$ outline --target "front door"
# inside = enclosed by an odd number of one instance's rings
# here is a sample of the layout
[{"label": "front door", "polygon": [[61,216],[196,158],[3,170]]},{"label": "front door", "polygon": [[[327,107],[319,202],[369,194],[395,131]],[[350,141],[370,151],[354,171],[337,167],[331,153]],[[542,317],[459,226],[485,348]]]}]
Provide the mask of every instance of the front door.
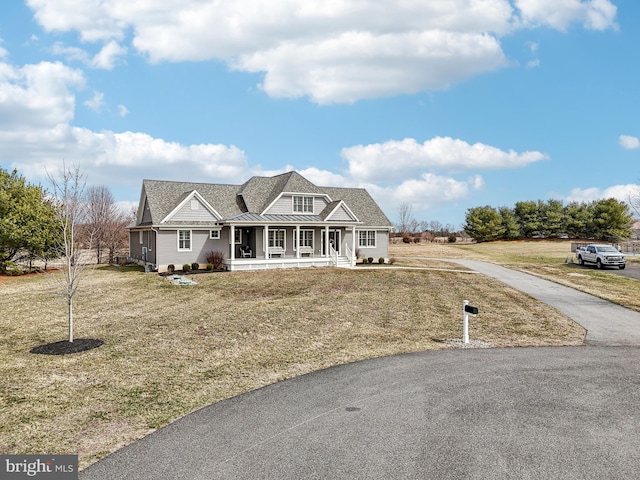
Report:
[{"label": "front door", "polygon": [[[329,233],[329,244],[336,250],[338,254],[340,254],[341,236],[341,231],[337,229],[330,229],[328,233]],[[322,237],[323,253],[327,254],[325,246],[325,232],[322,232]]]}]

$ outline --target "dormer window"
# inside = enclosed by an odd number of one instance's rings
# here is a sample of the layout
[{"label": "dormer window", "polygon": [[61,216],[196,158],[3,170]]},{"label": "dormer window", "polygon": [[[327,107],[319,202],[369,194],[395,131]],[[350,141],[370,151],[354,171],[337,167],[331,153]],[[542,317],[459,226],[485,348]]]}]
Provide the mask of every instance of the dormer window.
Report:
[{"label": "dormer window", "polygon": [[293,213],[313,213],[313,197],[301,196],[293,196]]}]

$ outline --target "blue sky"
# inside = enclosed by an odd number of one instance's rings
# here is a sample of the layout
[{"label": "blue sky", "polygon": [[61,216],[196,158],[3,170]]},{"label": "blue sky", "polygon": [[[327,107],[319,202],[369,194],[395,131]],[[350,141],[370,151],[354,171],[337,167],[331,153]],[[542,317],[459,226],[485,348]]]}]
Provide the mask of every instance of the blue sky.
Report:
[{"label": "blue sky", "polygon": [[523,200],[589,201],[612,196],[626,202],[640,187],[640,3],[635,0],[386,0],[234,0],[168,0],[161,2],[121,0],[6,0],[0,15],[0,167],[17,170],[31,182],[47,185],[46,171],[55,172],[64,161],[86,170],[89,184],[108,186],[123,206],[138,201],[142,178],[241,184],[253,175],[271,175],[295,169],[318,185],[366,187],[392,221],[397,221],[400,204],[410,204],[415,218],[460,227],[468,208],[485,205],[510,207]]}]

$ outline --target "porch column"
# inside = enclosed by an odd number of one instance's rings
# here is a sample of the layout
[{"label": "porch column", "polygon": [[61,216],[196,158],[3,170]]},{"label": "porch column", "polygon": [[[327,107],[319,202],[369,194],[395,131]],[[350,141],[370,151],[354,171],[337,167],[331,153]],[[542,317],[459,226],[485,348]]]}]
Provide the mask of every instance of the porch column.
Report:
[{"label": "porch column", "polygon": [[296,246],[295,244],[296,252],[296,258],[300,258],[300,226],[298,225],[296,225]]},{"label": "porch column", "polygon": [[231,249],[230,256],[230,260],[234,260],[235,258],[235,226],[231,224],[230,229],[230,243]]},{"label": "porch column", "polygon": [[356,262],[356,227],[354,224],[352,227],[352,248],[351,250],[352,254],[352,258],[350,259],[352,266],[355,266]]},{"label": "porch column", "polygon": [[269,259],[270,258],[269,249],[269,229],[268,225],[264,225],[264,241],[265,259]]},{"label": "porch column", "polygon": [[329,226],[325,226],[325,257],[330,257],[330,253],[329,234]]}]

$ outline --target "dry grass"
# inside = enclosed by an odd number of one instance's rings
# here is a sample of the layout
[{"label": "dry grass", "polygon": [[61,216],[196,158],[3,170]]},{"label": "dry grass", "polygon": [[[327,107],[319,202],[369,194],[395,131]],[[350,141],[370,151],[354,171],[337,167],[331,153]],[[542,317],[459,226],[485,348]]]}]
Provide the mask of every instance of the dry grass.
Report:
[{"label": "dry grass", "polygon": [[[571,252],[571,240],[524,240],[522,241],[482,243],[478,244],[396,244],[391,246],[391,252],[398,260],[397,265],[414,265],[418,264],[429,265],[431,261],[424,258],[451,259],[459,258],[489,261],[526,272],[591,294],[635,310],[640,311],[640,280],[620,276],[606,270],[601,271],[590,267],[581,267],[573,263],[574,256]],[[637,266],[640,261],[640,257],[627,257],[628,264]],[[449,264],[452,269],[460,267],[455,264]],[[437,265],[442,266],[442,260],[438,260]]]},{"label": "dry grass", "polygon": [[[584,330],[554,310],[492,280],[479,275],[454,271],[405,269],[311,269],[265,272],[202,274],[195,276],[198,286],[174,286],[160,276],[112,268],[99,268],[87,279],[76,309],[76,338],[102,338],[106,344],[95,350],[67,356],[34,355],[28,352],[34,346],[66,338],[65,304],[56,297],[51,283],[41,276],[0,282],[0,330],[0,453],[79,453],[82,467],[199,407],[280,380],[333,365],[379,356],[447,347],[442,341],[461,337],[461,300],[483,298],[483,312],[471,321],[470,336],[496,346],[577,345],[583,341]],[[439,268],[449,268],[445,262],[431,262]]]}]

